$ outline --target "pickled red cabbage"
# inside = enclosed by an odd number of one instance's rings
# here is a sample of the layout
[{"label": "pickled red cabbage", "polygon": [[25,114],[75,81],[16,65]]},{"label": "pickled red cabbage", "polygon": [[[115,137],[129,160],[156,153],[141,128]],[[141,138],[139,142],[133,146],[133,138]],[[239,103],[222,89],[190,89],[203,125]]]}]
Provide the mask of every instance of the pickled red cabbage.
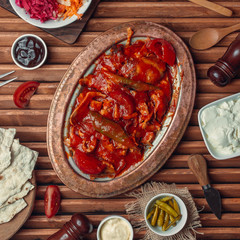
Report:
[{"label": "pickled red cabbage", "polygon": [[25,9],[30,15],[31,18],[39,20],[42,22],[44,22],[50,19],[56,20],[58,15],[58,5],[57,0],[16,0],[16,5],[20,7]]}]

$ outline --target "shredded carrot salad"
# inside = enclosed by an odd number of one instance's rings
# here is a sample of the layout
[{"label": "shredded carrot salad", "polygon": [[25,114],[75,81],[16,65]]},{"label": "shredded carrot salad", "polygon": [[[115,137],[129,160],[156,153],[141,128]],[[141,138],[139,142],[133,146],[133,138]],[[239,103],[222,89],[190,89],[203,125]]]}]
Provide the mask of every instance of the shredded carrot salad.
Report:
[{"label": "shredded carrot salad", "polygon": [[58,11],[60,16],[61,14],[61,17],[65,20],[66,18],[70,18],[75,15],[79,18],[77,19],[81,19],[81,18],[83,14],[79,14],[77,13],[79,9],[83,4],[83,0],[70,0],[71,4],[71,6],[67,6],[62,4],[59,4],[59,8]]}]

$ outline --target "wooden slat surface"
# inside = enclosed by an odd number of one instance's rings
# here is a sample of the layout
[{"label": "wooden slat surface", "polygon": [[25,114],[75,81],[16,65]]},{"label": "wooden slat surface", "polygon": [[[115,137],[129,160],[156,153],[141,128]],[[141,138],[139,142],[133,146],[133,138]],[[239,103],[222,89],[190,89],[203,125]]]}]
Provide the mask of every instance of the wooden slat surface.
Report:
[{"label": "wooden slat surface", "polygon": [[[119,214],[128,218],[125,212],[125,204],[134,200],[124,194],[108,199],[93,199],[74,192],[63,185],[56,175],[52,167],[47,153],[46,136],[48,113],[51,101],[60,81],[70,64],[82,49],[101,33],[118,24],[138,19],[150,21],[162,24],[177,33],[189,47],[188,41],[194,32],[207,27],[226,27],[239,23],[240,11],[240,2],[236,0],[229,1],[217,0],[212,0],[231,9],[234,13],[233,17],[227,18],[188,1],[180,0],[161,1],[157,0],[103,0],[99,5],[80,37],[74,45],[69,45],[60,41],[52,36],[25,22],[13,14],[1,8],[0,9],[0,74],[14,70],[18,80],[0,88],[0,127],[15,127],[17,131],[17,136],[23,144],[41,153],[36,164],[37,190],[36,200],[32,216],[12,239],[21,240],[46,239],[63,225],[76,212],[84,212],[94,224],[94,231],[88,239],[96,239],[96,229],[101,220],[105,217],[112,214]],[[196,230],[202,234],[197,234],[197,239],[240,239],[240,157],[223,161],[217,160],[210,156],[202,138],[198,125],[197,115],[200,108],[211,102],[238,92],[240,88],[239,76],[224,88],[217,88],[207,77],[207,70],[226,50],[227,46],[233,41],[238,33],[232,33],[226,37],[215,46],[208,50],[202,51],[190,50],[194,60],[197,78],[197,93],[193,112],[187,129],[182,140],[163,168],[148,180],[176,183],[178,188],[187,187],[192,195],[197,207],[202,210],[200,216],[203,227]],[[13,64],[10,53],[11,45],[16,38],[25,33],[37,34],[45,40],[48,46],[49,54],[46,64],[39,69],[32,71],[25,71]],[[213,186],[220,191],[222,197],[223,211],[222,219],[218,220],[210,211],[205,199],[201,187],[187,165],[189,154],[200,153],[204,155],[208,162],[209,176]],[[23,82],[28,80],[35,80],[41,83],[37,92],[32,98],[28,109],[17,109],[13,103],[12,96],[16,88]],[[48,184],[55,184],[59,185],[62,197],[61,209],[58,215],[49,220],[44,215],[43,197]],[[135,234],[135,239],[142,239],[146,232],[142,231]]]}]

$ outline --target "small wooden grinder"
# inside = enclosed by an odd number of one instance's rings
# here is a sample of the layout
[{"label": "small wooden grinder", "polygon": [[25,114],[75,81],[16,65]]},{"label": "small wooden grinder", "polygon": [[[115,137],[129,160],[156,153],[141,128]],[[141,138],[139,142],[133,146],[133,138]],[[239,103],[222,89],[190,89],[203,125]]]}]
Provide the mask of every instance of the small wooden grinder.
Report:
[{"label": "small wooden grinder", "polygon": [[74,214],[69,222],[66,222],[60,230],[48,238],[47,240],[82,240],[84,236],[85,235],[92,232],[93,228],[93,227],[89,220],[85,215],[79,213],[75,213],[77,214]]},{"label": "small wooden grinder", "polygon": [[215,85],[222,87],[228,84],[231,80],[233,78],[240,72],[240,33],[237,37],[231,44],[228,48],[224,55],[219,59],[218,60],[214,66],[210,67],[207,73],[208,76]]}]

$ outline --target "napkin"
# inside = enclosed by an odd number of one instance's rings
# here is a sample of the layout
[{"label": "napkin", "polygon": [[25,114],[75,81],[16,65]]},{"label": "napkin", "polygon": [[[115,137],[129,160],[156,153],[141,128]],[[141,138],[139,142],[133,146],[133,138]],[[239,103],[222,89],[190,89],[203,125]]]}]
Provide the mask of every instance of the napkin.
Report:
[{"label": "napkin", "polygon": [[[199,214],[192,197],[190,193],[187,188],[177,188],[175,184],[169,184],[154,182],[150,182],[152,183],[147,183],[141,186],[140,190],[129,193],[128,196],[136,198],[136,200],[130,203],[125,206],[127,214],[129,215],[129,218],[136,232],[141,230],[145,230],[146,234],[143,239],[144,240],[189,240],[196,239],[196,233],[199,233],[195,229],[201,226],[200,218]],[[181,198],[185,204],[187,208],[188,214],[188,218],[186,224],[182,230],[176,234],[172,236],[166,237],[160,236],[151,231],[147,226],[143,217],[145,208],[147,204],[152,198],[161,193],[169,193],[174,194]]]}]

